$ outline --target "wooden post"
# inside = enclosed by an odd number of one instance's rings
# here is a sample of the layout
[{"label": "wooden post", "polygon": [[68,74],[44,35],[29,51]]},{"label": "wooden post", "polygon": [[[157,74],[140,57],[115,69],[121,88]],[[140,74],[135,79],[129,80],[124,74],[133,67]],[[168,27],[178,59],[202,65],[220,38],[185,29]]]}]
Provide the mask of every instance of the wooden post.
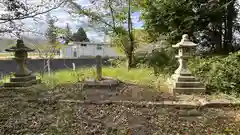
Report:
[{"label": "wooden post", "polygon": [[100,80],[102,80],[102,57],[99,55],[97,55],[96,58],[96,70],[97,78],[98,82]]},{"label": "wooden post", "polygon": [[72,63],[73,69],[74,72],[76,68],[75,67],[75,63]]},{"label": "wooden post", "polygon": [[50,57],[47,61],[47,66],[48,72],[48,76],[51,76],[51,72],[50,61]]}]

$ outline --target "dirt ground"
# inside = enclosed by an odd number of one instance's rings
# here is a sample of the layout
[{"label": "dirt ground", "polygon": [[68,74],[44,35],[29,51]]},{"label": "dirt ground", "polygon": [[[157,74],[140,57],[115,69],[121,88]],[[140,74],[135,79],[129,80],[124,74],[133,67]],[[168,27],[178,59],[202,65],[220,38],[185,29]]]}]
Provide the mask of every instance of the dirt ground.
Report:
[{"label": "dirt ground", "polygon": [[160,92],[158,92],[148,87],[144,86],[139,86],[134,84],[130,84],[120,83],[118,87],[106,88],[93,88],[95,87],[89,88],[85,88],[80,84],[63,84],[59,86],[57,86],[51,94],[53,94],[55,98],[60,99],[65,99],[86,100],[97,101],[108,100],[112,100],[117,101],[121,100],[142,101],[156,101],[171,100],[175,100],[175,99],[171,94]]},{"label": "dirt ground", "polygon": [[[57,100],[62,99],[89,100],[99,101],[108,99],[121,100],[144,101],[143,100],[155,101],[170,100],[178,100],[169,94],[163,93],[158,93],[146,87],[142,87],[134,85],[123,84],[116,88],[108,89],[82,89],[82,87],[78,85],[72,85],[71,84],[59,86],[53,90],[48,90],[41,88],[36,88],[32,90],[0,90],[0,135],[225,135],[240,135],[240,110],[231,108],[221,109],[210,109],[196,110],[192,109],[188,110],[184,109],[166,108],[150,106],[149,107],[143,106],[143,107],[108,104],[103,105],[83,104],[57,102]],[[38,100],[35,99],[52,99],[48,101]]]}]

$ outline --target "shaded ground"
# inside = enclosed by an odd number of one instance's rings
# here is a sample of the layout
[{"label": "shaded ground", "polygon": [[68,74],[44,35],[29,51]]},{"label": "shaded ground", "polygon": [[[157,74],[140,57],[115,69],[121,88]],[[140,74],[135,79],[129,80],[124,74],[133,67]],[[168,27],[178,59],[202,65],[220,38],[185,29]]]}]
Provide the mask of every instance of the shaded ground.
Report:
[{"label": "shaded ground", "polygon": [[59,86],[58,86],[53,90],[51,94],[54,95],[55,98],[60,99],[65,99],[86,100],[97,101],[102,100],[121,100],[142,101],[157,101],[170,100],[174,100],[173,96],[167,93],[158,92],[148,87],[144,86],[140,86],[133,84],[128,84],[120,83],[118,87],[106,88],[85,88],[80,84],[63,84]]},{"label": "shaded ground", "polygon": [[[111,104],[107,105],[82,105],[74,103],[64,103],[56,102],[57,99],[69,99],[70,97],[74,99],[80,99],[87,95],[79,94],[79,88],[77,89],[73,87],[67,86],[67,88],[59,88],[50,92],[36,88],[30,91],[26,90],[18,90],[12,91],[0,90],[0,135],[154,135],[178,135],[176,134],[185,135],[210,135],[232,134],[236,135],[240,134],[240,123],[239,118],[240,110],[236,109],[205,109],[197,111],[195,110],[184,110],[171,108],[151,107],[142,107],[118,105]],[[153,100],[157,99],[162,100],[171,96],[167,95],[163,95],[154,93],[147,95],[143,91],[140,87],[129,85],[131,86],[121,85],[117,91],[127,91],[114,97],[120,96],[124,97],[124,100],[130,99],[129,97],[133,96],[133,100],[141,100],[146,97],[146,99]],[[133,91],[141,91],[142,93],[142,98],[136,98],[140,95],[134,96]],[[53,100],[47,101],[37,101],[36,98],[47,98]],[[110,97],[105,97],[101,99],[109,98]],[[32,98],[32,102],[28,100]],[[95,99],[98,96],[94,95]]]}]

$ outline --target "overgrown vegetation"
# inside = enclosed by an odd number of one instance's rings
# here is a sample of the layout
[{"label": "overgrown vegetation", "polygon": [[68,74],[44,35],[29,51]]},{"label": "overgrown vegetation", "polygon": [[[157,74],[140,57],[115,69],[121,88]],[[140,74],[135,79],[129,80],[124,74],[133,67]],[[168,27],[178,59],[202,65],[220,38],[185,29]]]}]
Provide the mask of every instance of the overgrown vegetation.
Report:
[{"label": "overgrown vegetation", "polygon": [[240,91],[240,63],[239,64],[240,58],[240,53],[239,52],[231,54],[228,57],[218,56],[207,58],[196,57],[191,60],[190,65],[191,68],[194,74],[200,78],[207,86],[209,92],[215,92],[217,91],[229,93],[239,93]]},{"label": "overgrown vegetation", "polygon": [[168,75],[172,74],[177,67],[177,59],[176,61],[174,50],[171,48],[163,48],[165,49],[152,50],[154,51],[150,53],[146,53],[140,54],[142,53],[136,53],[135,58],[136,65],[137,64],[143,64],[148,66],[146,67],[152,68],[154,71],[155,75],[160,74]]},{"label": "overgrown vegetation", "polygon": [[[126,83],[130,83],[147,86],[154,88],[160,91],[164,91],[167,92],[168,90],[167,86],[164,83],[164,76],[156,76],[153,71],[149,68],[145,67],[141,67],[133,69],[129,71],[128,70],[127,68],[123,66],[115,67],[111,66],[113,67],[103,67],[103,76],[112,77],[120,80]],[[80,68],[75,71],[69,70],[64,70],[55,72],[54,75],[50,76],[44,76],[43,81],[48,87],[53,88],[58,85],[60,84],[69,83],[74,83],[88,79],[92,79],[96,77],[96,73],[94,68]]]},{"label": "overgrown vegetation", "polygon": [[[220,92],[231,94],[235,94],[240,92],[240,79],[239,81],[240,75],[240,62],[239,64],[240,58],[240,53],[236,52],[231,54],[227,56],[195,56],[191,59],[189,61],[189,67],[192,72],[193,72],[194,76],[198,77],[206,86],[207,88],[207,92],[211,93]],[[144,64],[148,67],[153,69],[155,74],[162,74],[166,76],[167,75],[168,76],[174,73],[174,72],[177,68],[178,64],[177,60],[174,57],[174,51],[171,49],[165,49],[163,50],[155,51],[151,53],[143,55],[143,54],[136,55],[136,62],[142,64]]]}]

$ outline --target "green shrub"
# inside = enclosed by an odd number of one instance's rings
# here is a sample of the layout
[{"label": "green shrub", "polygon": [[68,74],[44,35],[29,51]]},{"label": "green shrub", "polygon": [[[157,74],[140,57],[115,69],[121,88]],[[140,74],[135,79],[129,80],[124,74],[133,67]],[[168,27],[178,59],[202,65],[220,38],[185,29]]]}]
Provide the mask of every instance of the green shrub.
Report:
[{"label": "green shrub", "polygon": [[240,53],[233,53],[235,54],[230,54],[229,56],[222,58],[224,57],[220,57],[204,58],[196,57],[190,61],[190,67],[193,73],[201,79],[206,85],[209,92],[222,91],[220,92],[233,93],[240,92]]},{"label": "green shrub", "polygon": [[138,64],[144,64],[154,69],[154,73],[157,74],[161,73],[168,74],[172,74],[176,69],[178,64],[176,60],[174,51],[172,49],[168,48],[165,49],[152,51],[154,52],[147,54],[136,54],[135,58],[135,62]]},{"label": "green shrub", "polygon": [[117,67],[121,66],[125,64],[127,60],[124,56],[123,58],[114,59],[110,59],[109,58],[108,63],[109,61],[112,67]]}]

